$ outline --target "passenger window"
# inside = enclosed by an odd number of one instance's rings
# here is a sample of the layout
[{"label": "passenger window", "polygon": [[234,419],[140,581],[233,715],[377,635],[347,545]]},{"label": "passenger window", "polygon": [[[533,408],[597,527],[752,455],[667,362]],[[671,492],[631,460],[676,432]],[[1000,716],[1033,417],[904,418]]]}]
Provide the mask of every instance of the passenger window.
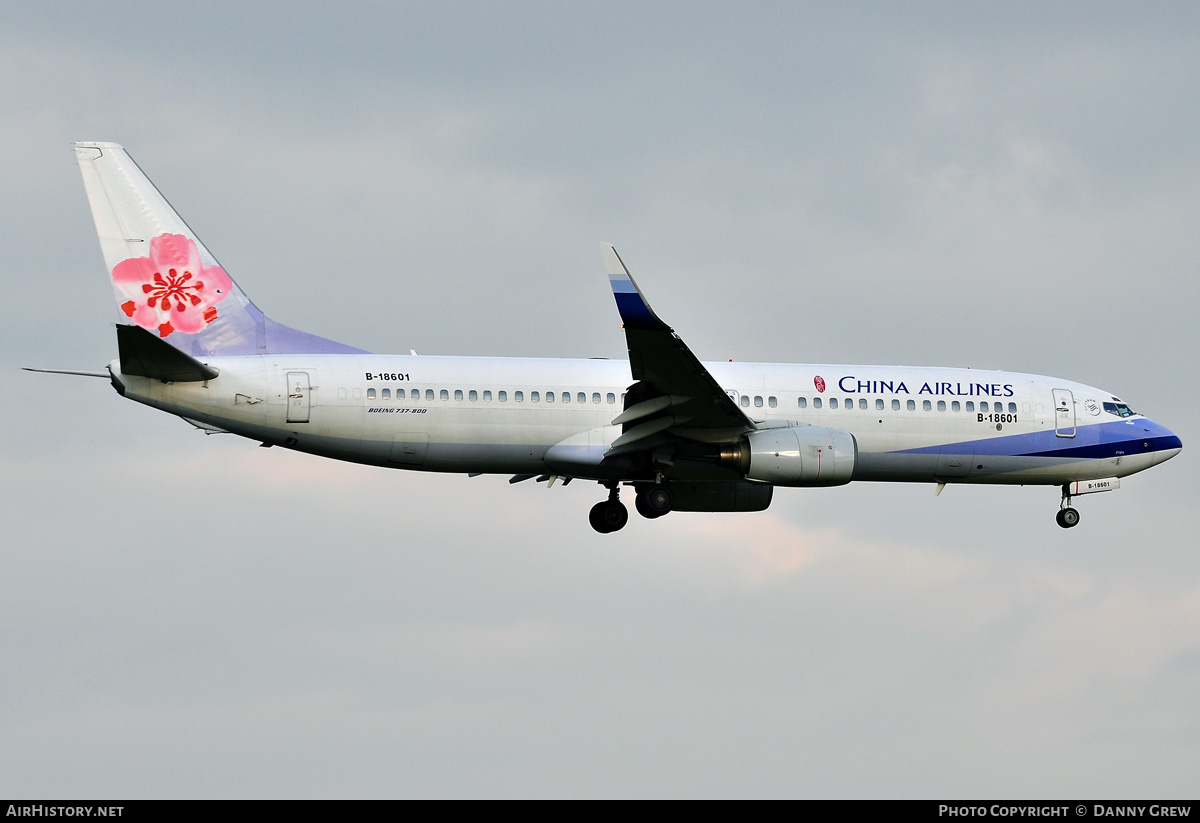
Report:
[{"label": "passenger window", "polygon": [[381,392],[381,397],[384,399],[390,399],[391,395],[390,393],[390,389],[384,388]]},{"label": "passenger window", "polygon": [[960,402],[956,400],[957,401],[952,401],[951,408],[953,412],[960,412],[961,408]]},{"label": "passenger window", "polygon": [[822,398],[818,397],[813,399],[813,404],[814,408],[818,409],[822,408]]},{"label": "passenger window", "polygon": [[900,401],[897,399],[893,399],[891,402],[891,406],[892,410],[900,410]]},{"label": "passenger window", "polygon": [[457,401],[463,401],[463,394],[462,390],[454,390],[454,399]]},{"label": "passenger window", "polygon": [[430,401],[434,399],[434,391],[431,389],[426,389],[425,399]]},{"label": "passenger window", "polygon": [[946,404],[944,400],[939,400],[937,404],[937,408],[939,412],[946,412]]},{"label": "passenger window", "polygon": [[866,398],[859,398],[859,406],[860,410],[865,410],[868,408],[868,404]]},{"label": "passenger window", "polygon": [[967,401],[965,405],[965,410],[968,412],[974,412],[974,401]]},{"label": "passenger window", "polygon": [[561,397],[563,403],[571,403],[571,392],[562,392],[562,399]]},{"label": "passenger window", "polygon": [[925,411],[931,411],[931,402],[928,400],[924,400],[922,403],[922,409]]},{"label": "passenger window", "polygon": [[554,392],[546,392],[546,403],[553,403],[555,398]]},{"label": "passenger window", "polygon": [[449,399],[449,394],[447,389],[443,389],[439,391],[439,396],[440,400],[445,401]]},{"label": "passenger window", "polygon": [[981,412],[987,413],[989,410],[989,406],[987,402],[981,402],[979,407]]},{"label": "passenger window", "polygon": [[[601,401],[601,396],[598,392],[592,394],[592,402],[595,404],[599,404]],[[612,396],[610,393],[609,397],[611,398]],[[611,400],[608,402],[612,402]]]},{"label": "passenger window", "polygon": [[483,400],[486,402],[490,402],[492,399],[492,392],[489,390],[485,390],[483,393]]},{"label": "passenger window", "polygon": [[540,401],[540,393],[537,391],[531,391],[530,396],[530,401],[535,403]]},{"label": "passenger window", "polygon": [[476,390],[470,390],[467,398],[471,401],[477,401],[478,397],[478,394]]},{"label": "passenger window", "polygon": [[829,400],[829,408],[834,409],[838,408],[838,399],[832,396]]},{"label": "passenger window", "polygon": [[853,398],[845,398],[844,403],[844,408],[851,411],[854,407],[854,402]]},{"label": "passenger window", "polygon": [[907,409],[910,411],[914,411],[916,407],[915,401],[910,398],[907,402]]},{"label": "passenger window", "polygon": [[523,402],[524,396],[522,391],[514,391],[514,402]]},{"label": "passenger window", "polygon": [[877,410],[884,410],[885,406],[884,402],[882,398],[878,398],[875,405]]},{"label": "passenger window", "polygon": [[582,392],[578,392],[576,398],[577,402],[581,404],[585,403],[587,399],[586,393]]},{"label": "passenger window", "polygon": [[367,391],[367,399],[372,400],[376,399],[376,390],[373,388],[369,388]]},{"label": "passenger window", "polygon": [[750,403],[750,398],[746,395],[742,395],[740,398],[740,405],[743,407],[749,407]]},{"label": "passenger window", "polygon": [[[607,401],[611,404],[615,402],[614,394],[610,393],[608,394],[609,400]],[[620,398],[622,405],[624,404],[626,393],[622,391]]]},{"label": "passenger window", "polygon": [[798,408],[807,408],[807,399],[804,397],[798,397]]},{"label": "passenger window", "polygon": [[1015,403],[1011,402],[1008,405],[1008,409],[1009,413],[1016,413],[1017,407]]},{"label": "passenger window", "polygon": [[503,390],[499,390],[497,394],[498,400],[501,402],[507,402],[507,391]]},{"label": "passenger window", "polygon": [[776,408],[778,404],[777,398],[774,396],[768,396],[768,405],[772,408]]},{"label": "passenger window", "polygon": [[763,405],[763,400],[762,396],[754,396],[754,406],[760,409]]}]

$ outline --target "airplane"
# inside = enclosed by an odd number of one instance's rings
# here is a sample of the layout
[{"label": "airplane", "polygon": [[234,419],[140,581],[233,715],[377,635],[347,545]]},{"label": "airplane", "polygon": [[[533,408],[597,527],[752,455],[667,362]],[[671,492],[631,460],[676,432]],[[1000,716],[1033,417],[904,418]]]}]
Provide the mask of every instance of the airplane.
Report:
[{"label": "airplane", "polygon": [[859,481],[932,483],[939,495],[947,484],[1028,484],[1060,487],[1057,523],[1067,529],[1079,523],[1074,497],[1118,489],[1122,478],[1164,462],[1182,451],[1181,439],[1109,392],[1077,382],[1038,375],[956,368],[702,362],[652,308],[613,246],[601,246],[628,348],[628,360],[379,355],[282,325],[258,310],[119,144],[81,141],[74,146],[119,311],[117,356],[104,371],[33,370],[107,378],[122,397],[174,414],[208,433],[228,432],[272,446],[358,463],[417,471],[511,475],[510,482],[596,481],[608,494],[590,509],[589,524],[600,534],[621,530],[630,517],[620,498],[621,487],[632,487],[636,511],[649,520],[674,511],[749,512],[768,509],[775,487],[829,487]]}]

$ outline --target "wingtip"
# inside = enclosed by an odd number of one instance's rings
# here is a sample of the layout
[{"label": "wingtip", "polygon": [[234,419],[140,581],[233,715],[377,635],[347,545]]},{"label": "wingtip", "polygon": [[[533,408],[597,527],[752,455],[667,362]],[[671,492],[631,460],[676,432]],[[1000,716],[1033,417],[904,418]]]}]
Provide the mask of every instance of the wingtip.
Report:
[{"label": "wingtip", "polygon": [[614,246],[608,243],[602,243],[602,253],[604,257],[608,275],[615,275],[629,277],[629,273]]},{"label": "wingtip", "polygon": [[602,244],[610,283],[617,305],[618,310],[626,329],[634,328],[643,329],[669,329],[654,313],[613,246],[609,244]]}]

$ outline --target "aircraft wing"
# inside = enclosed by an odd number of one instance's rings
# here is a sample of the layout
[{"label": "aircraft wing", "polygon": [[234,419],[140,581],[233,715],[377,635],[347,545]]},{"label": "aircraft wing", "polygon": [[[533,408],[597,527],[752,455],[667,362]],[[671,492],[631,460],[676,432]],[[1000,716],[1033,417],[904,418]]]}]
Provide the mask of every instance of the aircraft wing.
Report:
[{"label": "aircraft wing", "polygon": [[674,331],[658,317],[645,299],[613,246],[605,244],[603,250],[610,281],[626,335],[632,375],[637,382],[627,390],[625,409],[612,423],[623,426],[623,432],[612,445],[607,457],[653,447],[676,437],[712,442],[733,439],[745,431],[756,427]]}]

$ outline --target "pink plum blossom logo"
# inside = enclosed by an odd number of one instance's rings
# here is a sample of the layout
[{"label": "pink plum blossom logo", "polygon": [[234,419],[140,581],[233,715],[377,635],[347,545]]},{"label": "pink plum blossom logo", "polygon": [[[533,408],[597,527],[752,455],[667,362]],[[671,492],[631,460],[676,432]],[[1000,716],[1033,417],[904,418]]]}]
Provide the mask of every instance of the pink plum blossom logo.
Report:
[{"label": "pink plum blossom logo", "polygon": [[825,382],[821,376],[816,376],[814,379],[814,385],[819,393],[823,393],[826,388]]},{"label": "pink plum blossom logo", "polygon": [[188,334],[197,333],[218,317],[216,305],[232,291],[232,281],[219,266],[203,266],[196,243],[185,235],[163,234],[150,240],[150,256],[126,259],[112,270],[113,285],[128,299],[119,306],[138,326],[158,332],[164,338],[176,331]]}]

